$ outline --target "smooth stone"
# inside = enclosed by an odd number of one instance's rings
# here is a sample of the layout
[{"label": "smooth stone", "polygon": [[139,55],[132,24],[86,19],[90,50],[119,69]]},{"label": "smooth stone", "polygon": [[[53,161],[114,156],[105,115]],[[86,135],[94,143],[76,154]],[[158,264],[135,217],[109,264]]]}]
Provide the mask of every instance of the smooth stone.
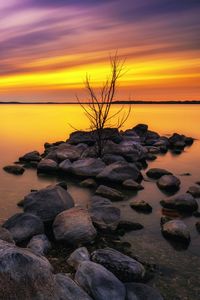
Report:
[{"label": "smooth stone", "polygon": [[116,162],[105,167],[102,172],[101,172],[97,175],[97,179],[105,180],[106,181],[110,181],[116,183],[121,183],[126,180],[129,179],[131,179],[135,181],[139,181],[142,179],[142,175],[138,168],[132,164],[131,164],[124,162]]},{"label": "smooth stone", "polygon": [[183,193],[185,194],[182,194],[166,198],[166,199],[160,201],[160,203],[164,208],[173,209],[180,211],[190,212],[198,209],[198,205],[196,200],[195,199],[192,195],[188,193]]},{"label": "smooth stone", "polygon": [[189,187],[189,188],[187,192],[191,194],[192,196],[196,198],[200,197],[200,187],[198,186],[193,186]]},{"label": "smooth stone", "polygon": [[90,255],[86,247],[80,247],[70,254],[69,258],[67,259],[67,263],[75,269],[77,269],[80,263],[82,263],[84,261],[90,261]]},{"label": "smooth stone", "polygon": [[96,182],[93,178],[89,178],[87,179],[86,179],[80,182],[80,186],[83,187],[88,188],[92,188],[96,187],[97,183]]},{"label": "smooth stone", "polygon": [[101,265],[93,262],[87,261],[83,261],[79,266],[76,272],[75,276],[75,280],[93,299],[98,300],[125,300],[125,288],[123,284],[109,271]]},{"label": "smooth stone", "polygon": [[82,153],[85,148],[83,149],[71,145],[66,143],[62,143],[64,144],[60,144],[56,150],[55,149],[54,155],[56,156],[56,160],[59,162],[63,161],[67,159],[71,160],[69,161],[74,161],[79,159]]},{"label": "smooth stone", "polygon": [[40,255],[44,255],[48,253],[48,252],[51,248],[51,244],[46,235],[45,234],[41,234],[39,235],[35,235],[29,242],[27,246],[27,248],[30,248],[35,254]]},{"label": "smooth stone", "polygon": [[10,231],[11,234],[13,238],[16,243],[20,243],[29,240],[35,235],[40,234],[44,232],[44,226],[42,221],[39,217],[29,213],[17,213],[8,219],[3,225],[3,227]]},{"label": "smooth stone", "polygon": [[132,208],[138,211],[145,212],[149,213],[152,212],[152,208],[150,204],[143,200],[141,200],[133,199],[130,203],[131,208]]},{"label": "smooth stone", "polygon": [[95,238],[97,233],[92,223],[91,217],[90,216],[87,210],[77,207],[75,207],[64,211],[58,215],[56,217],[53,224],[53,230],[55,238],[58,241],[64,241],[69,244],[75,246],[79,246],[80,244],[84,244],[92,242]]},{"label": "smooth stone", "polygon": [[89,145],[89,146],[94,144],[95,142],[95,140],[91,132],[81,131],[76,131],[71,133],[68,141],[66,141],[73,145],[76,145],[82,143]]},{"label": "smooth stone", "polygon": [[13,237],[12,236],[10,232],[10,231],[5,228],[4,229],[1,225],[0,227],[0,240],[3,240],[9,243],[14,243]]},{"label": "smooth stone", "polygon": [[24,173],[25,169],[22,167],[18,165],[9,165],[4,167],[3,166],[3,170],[7,172],[8,173],[16,175],[22,175]]},{"label": "smooth stone", "polygon": [[137,124],[137,125],[132,128],[132,129],[137,135],[142,136],[146,134],[147,134],[148,129],[148,125],[144,124]]},{"label": "smooth stone", "polygon": [[54,276],[54,277],[56,281],[57,290],[58,292],[59,297],[55,299],[57,300],[92,300],[92,298],[78,285],[68,276],[65,274],[59,273]]},{"label": "smooth stone", "polygon": [[45,188],[35,192],[31,192],[31,193],[24,197],[23,208],[24,206],[24,211],[27,212],[34,214],[40,217],[44,222],[53,221],[56,216],[61,212],[68,209],[73,207],[74,206],[74,202],[72,197],[71,196],[65,189],[58,185],[52,185]]},{"label": "smooth stone", "polygon": [[64,173],[71,173],[72,171],[72,162],[68,159],[64,160],[58,165],[58,170]]},{"label": "smooth stone", "polygon": [[152,168],[150,169],[146,172],[146,174],[147,176],[154,179],[158,179],[164,175],[172,175],[172,173],[164,169],[158,168]]},{"label": "smooth stone", "polygon": [[163,235],[167,238],[171,238],[177,241],[180,241],[188,244],[190,241],[190,233],[188,229],[188,228],[183,221],[179,220],[171,220],[171,221],[164,223],[162,227],[162,231]]},{"label": "smooth stone", "polygon": [[120,201],[124,200],[124,195],[119,191],[113,188],[108,187],[104,185],[100,185],[95,192],[95,194],[103,197],[111,199],[113,201]]},{"label": "smooth stone", "polygon": [[53,173],[57,171],[58,169],[57,161],[56,163],[55,161],[51,159],[47,159],[45,158],[43,159],[38,163],[37,168],[37,172],[40,173]]},{"label": "smooth stone", "polygon": [[27,162],[34,161],[39,162],[41,159],[40,153],[37,151],[31,151],[33,152],[29,152],[24,155],[18,159],[20,160],[18,161]]},{"label": "smooth stone", "polygon": [[119,224],[118,225],[117,229],[120,229],[118,230],[122,229],[126,231],[140,230],[144,228],[142,224],[130,221],[124,220],[120,220]]},{"label": "smooth stone", "polygon": [[144,187],[140,184],[139,184],[133,180],[132,179],[128,179],[126,180],[122,183],[123,187],[127,188],[128,189],[136,191],[144,189]]},{"label": "smooth stone", "polygon": [[103,249],[99,249],[91,253],[91,260],[102,265],[111,272],[120,280],[123,282],[140,281],[144,278],[145,273],[145,269],[142,264],[137,261],[134,259],[114,249],[110,248],[105,248]]},{"label": "smooth stone", "polygon": [[162,190],[171,191],[175,191],[179,189],[181,182],[178,178],[173,175],[163,175],[157,182],[157,186]]},{"label": "smooth stone", "polygon": [[107,199],[107,198],[96,195],[94,195],[91,199],[90,203],[90,207],[92,208],[95,207],[99,207],[107,205],[112,205],[112,204],[111,200]]},{"label": "smooth stone", "polygon": [[94,177],[102,171],[105,167],[106,166],[104,162],[99,158],[84,158],[86,159],[81,159],[74,162],[71,167],[71,171],[73,175],[84,177]]},{"label": "smooth stone", "polygon": [[137,283],[131,282],[133,283],[127,283],[125,284],[126,290],[126,300],[164,300],[164,299],[159,292],[159,291],[145,284],[141,283]]}]

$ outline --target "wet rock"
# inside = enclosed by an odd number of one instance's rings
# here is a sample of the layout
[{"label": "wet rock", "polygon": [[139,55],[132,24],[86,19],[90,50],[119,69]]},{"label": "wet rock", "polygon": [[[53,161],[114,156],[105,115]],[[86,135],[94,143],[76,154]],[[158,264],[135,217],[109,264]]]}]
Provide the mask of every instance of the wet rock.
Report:
[{"label": "wet rock", "polygon": [[130,203],[131,208],[135,209],[135,210],[148,213],[152,212],[152,208],[151,205],[143,200],[141,200],[133,199]]},{"label": "wet rock", "polygon": [[96,300],[103,300],[107,299],[114,300],[125,300],[125,290],[124,286],[112,273],[102,266],[93,262],[86,261],[80,264],[75,275],[75,281],[89,294]]},{"label": "wet rock", "polygon": [[149,169],[146,173],[147,176],[154,179],[158,179],[164,175],[172,175],[172,173],[164,169],[156,168],[151,168],[153,169]]},{"label": "wet rock", "polygon": [[69,277],[67,275],[59,273],[60,274],[56,274],[54,277],[56,281],[57,291],[59,292],[57,292],[60,297],[55,299],[64,300],[92,300],[92,298],[78,285]]},{"label": "wet rock", "polygon": [[102,159],[105,163],[107,165],[111,164],[115,162],[123,161],[124,162],[125,160],[123,156],[119,155],[109,154],[105,154]]},{"label": "wet rock", "polygon": [[93,178],[89,178],[87,179],[86,179],[80,182],[80,186],[83,187],[88,188],[92,188],[96,187],[97,183],[96,182]]},{"label": "wet rock", "polygon": [[126,180],[129,179],[131,179],[135,181],[139,181],[142,179],[142,175],[138,168],[132,164],[127,163],[123,162],[117,162],[107,166],[97,175],[97,179],[106,180],[107,182],[107,180],[114,183],[121,183]]},{"label": "wet rock", "polygon": [[90,261],[90,255],[86,247],[81,247],[77,249],[73,252],[72,252],[67,261],[67,263],[75,269],[77,269],[80,263],[82,263],[84,261]]},{"label": "wet rock", "polygon": [[120,229],[118,230],[122,229],[126,231],[129,231],[140,230],[144,228],[142,224],[130,221],[125,220],[121,220],[118,225],[117,229]]},{"label": "wet rock", "polygon": [[59,185],[52,185],[45,188],[35,192],[32,192],[26,196],[25,196],[23,204],[24,210],[26,212],[28,212],[38,216],[45,222],[53,221],[56,216],[57,215],[61,212],[70,208],[74,206],[74,202],[73,199],[69,193]]},{"label": "wet rock", "polygon": [[157,185],[161,190],[170,191],[176,191],[178,190],[181,183],[179,179],[173,175],[164,175],[157,181]]},{"label": "wet rock", "polygon": [[91,260],[102,265],[111,272],[120,280],[123,282],[140,281],[142,280],[145,274],[145,270],[142,264],[137,261],[134,259],[118,251],[111,248],[107,248],[103,249],[99,249],[91,253]]},{"label": "wet rock", "polygon": [[34,151],[27,153],[21,157],[20,156],[19,161],[23,162],[27,162],[34,161],[39,162],[41,159],[41,157],[38,151]]},{"label": "wet rock", "polygon": [[87,158],[79,160],[78,160],[73,163],[71,167],[71,172],[76,175],[78,176],[87,177],[94,177],[102,171],[105,167],[106,166],[104,162],[99,158]]},{"label": "wet rock", "polygon": [[58,166],[56,162],[55,161],[51,159],[45,159],[47,158],[43,159],[38,163],[37,168],[37,172],[40,173],[53,173],[57,171],[58,170]]},{"label": "wet rock", "polygon": [[191,194],[192,196],[196,198],[200,197],[200,187],[196,186],[193,186],[189,187],[189,188],[187,192]]},{"label": "wet rock", "polygon": [[91,242],[95,239],[96,235],[96,231],[92,223],[89,213],[84,209],[77,207],[75,207],[62,212],[55,218],[55,220],[53,224],[53,230],[55,238],[58,241],[65,241],[65,242],[74,246]]},{"label": "wet rock", "polygon": [[108,187],[104,185],[100,185],[95,192],[96,195],[99,195],[103,197],[111,199],[113,201],[122,201],[124,199],[124,195],[119,191],[113,188]]},{"label": "wet rock", "polygon": [[144,187],[140,184],[139,184],[133,180],[132,179],[128,179],[126,180],[122,183],[123,187],[128,189],[136,191],[144,189]]},{"label": "wet rock", "polygon": [[24,173],[25,169],[22,167],[18,165],[9,165],[4,167],[3,166],[3,170],[7,172],[8,173],[16,175],[22,175]]},{"label": "wet rock", "polygon": [[3,240],[9,243],[14,243],[13,237],[12,236],[10,232],[10,231],[7,230],[7,229],[0,226],[0,240]]},{"label": "wet rock", "polygon": [[126,290],[126,300],[164,300],[163,298],[157,290],[145,284],[141,283],[127,283],[125,284]]},{"label": "wet rock", "polygon": [[51,244],[46,235],[45,234],[41,234],[39,235],[35,235],[30,241],[27,246],[27,248],[30,248],[34,253],[38,255],[42,255],[42,256],[48,253],[48,252],[51,248]]},{"label": "wet rock", "polygon": [[196,226],[197,231],[200,233],[200,222],[199,221],[195,223],[197,224],[195,224]]},{"label": "wet rock", "polygon": [[184,194],[177,195],[175,196],[169,197],[161,201],[160,203],[164,208],[173,209],[180,211],[190,212],[198,209],[198,205],[197,202],[192,195],[188,193],[184,193]]},{"label": "wet rock", "polygon": [[177,241],[183,242],[187,244],[190,242],[190,233],[187,227],[183,221],[179,220],[171,220],[171,221],[164,223],[162,227],[162,232],[165,237],[173,239]]},{"label": "wet rock", "polygon": [[38,217],[34,215],[27,213],[17,213],[8,219],[3,225],[3,227],[10,231],[11,234],[13,238],[16,243],[20,243],[26,241],[30,239],[35,235],[40,234],[44,232],[44,228],[42,220]]}]

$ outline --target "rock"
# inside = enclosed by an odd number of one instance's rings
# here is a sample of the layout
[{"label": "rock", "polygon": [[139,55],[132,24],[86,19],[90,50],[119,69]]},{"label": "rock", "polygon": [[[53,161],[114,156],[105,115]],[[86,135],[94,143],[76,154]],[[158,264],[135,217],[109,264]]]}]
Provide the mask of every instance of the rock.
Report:
[{"label": "rock", "polygon": [[3,227],[10,231],[11,234],[13,238],[16,243],[20,243],[29,240],[35,235],[40,234],[44,232],[44,228],[43,223],[40,218],[36,216],[29,213],[17,213],[8,219],[3,225]]},{"label": "rock", "polygon": [[14,243],[13,237],[12,236],[10,232],[10,231],[7,230],[7,229],[0,226],[0,240],[3,240],[9,243]]},{"label": "rock", "polygon": [[24,210],[26,212],[28,212],[38,216],[45,222],[53,221],[56,216],[57,215],[61,212],[68,209],[73,207],[74,206],[74,202],[70,194],[64,189],[61,186],[57,185],[52,185],[45,188],[35,192],[32,192],[26,196],[25,196],[23,204]]},{"label": "rock", "polygon": [[194,140],[194,138],[190,137],[185,137],[185,141],[184,139],[186,145],[189,146],[193,144]]},{"label": "rock", "polygon": [[45,234],[41,234],[39,235],[35,235],[30,241],[27,246],[27,248],[30,248],[34,253],[38,255],[42,255],[42,256],[48,253],[48,252],[51,248],[51,244],[46,235]]},{"label": "rock", "polygon": [[66,190],[68,189],[67,183],[64,181],[60,181],[62,182],[58,182],[56,185],[61,187]]},{"label": "rock", "polygon": [[162,227],[162,232],[165,237],[173,239],[177,241],[183,242],[187,244],[190,242],[190,234],[188,229],[184,222],[180,220],[171,220],[171,221],[164,223]]},{"label": "rock", "polygon": [[34,161],[39,162],[41,159],[41,157],[38,151],[34,151],[27,153],[21,157],[20,156],[19,161],[23,162],[27,162]]},{"label": "rock", "polygon": [[187,192],[191,194],[192,196],[196,198],[200,197],[200,187],[196,186],[193,186],[189,187],[189,188]]},{"label": "rock", "polygon": [[112,203],[109,199],[99,196],[96,195],[92,197],[91,200],[91,207],[96,207],[108,205],[112,205]]},{"label": "rock", "polygon": [[143,225],[139,224],[141,223],[136,223],[131,221],[123,220],[121,220],[118,225],[117,229],[120,229],[118,230],[122,229],[126,231],[130,231],[143,229],[144,228]]},{"label": "rock", "polygon": [[53,300],[58,299],[55,289],[55,281],[52,272],[52,268],[47,259],[43,257],[37,256],[30,251],[23,248],[16,247],[16,246],[10,243],[0,240],[0,287],[1,285],[0,294],[0,299],[13,299],[17,300],[26,299],[32,299],[39,300],[44,299]]},{"label": "rock", "polygon": [[59,164],[58,169],[60,171],[64,173],[72,173],[72,164],[70,160],[68,159],[67,159],[63,161]]},{"label": "rock", "polygon": [[90,178],[86,179],[80,182],[80,186],[82,187],[89,188],[93,188],[97,186],[95,185],[97,185],[95,180],[93,178]]},{"label": "rock", "polygon": [[197,202],[192,195],[188,193],[183,193],[185,194],[182,194],[170,197],[163,200],[160,203],[164,208],[173,209],[180,211],[190,212],[198,209],[198,205]]},{"label": "rock", "polygon": [[164,175],[172,175],[172,173],[164,169],[156,168],[152,168],[150,169],[146,172],[146,174],[147,176],[154,179],[158,179]]},{"label": "rock", "polygon": [[153,146],[148,146],[146,147],[148,151],[148,153],[154,154],[158,154],[160,151],[161,150],[157,147]]},{"label": "rock", "polygon": [[152,208],[150,204],[149,204],[143,200],[141,200],[133,199],[130,203],[131,208],[135,209],[135,210],[148,213],[152,212]]},{"label": "rock", "polygon": [[175,133],[168,139],[171,146],[173,146],[175,143],[180,142],[184,142],[185,138],[185,136],[184,135],[180,135],[180,134]]},{"label": "rock", "polygon": [[72,252],[67,261],[67,263],[75,269],[77,269],[80,263],[82,263],[84,261],[90,261],[90,255],[86,247],[81,247],[77,249],[73,252]]},{"label": "rock", "polygon": [[125,300],[125,289],[123,284],[110,272],[102,266],[93,262],[85,261],[81,264],[80,264],[75,275],[75,280],[87,293],[91,295],[93,299],[98,300],[108,300],[106,299],[115,300]]},{"label": "rock", "polygon": [[144,124],[137,124],[136,126],[131,129],[135,132],[136,132],[137,135],[142,136],[146,135],[148,130],[148,125]]},{"label": "rock", "polygon": [[47,158],[43,159],[38,163],[37,168],[37,172],[40,173],[53,173],[57,171],[58,170],[58,166],[56,162],[55,161],[51,159],[45,159]]},{"label": "rock", "polygon": [[193,216],[197,217],[198,219],[200,216],[200,211],[195,211],[194,213],[193,211]]},{"label": "rock", "polygon": [[125,162],[125,161],[124,157],[120,155],[110,154],[105,154],[102,159],[106,165],[112,164],[112,163],[121,161]]},{"label": "rock", "polygon": [[197,224],[195,224],[196,226],[197,231],[200,233],[200,222],[199,221],[195,223]]},{"label": "rock", "polygon": [[149,153],[146,155],[146,160],[149,161],[153,161],[158,158],[157,157],[157,156],[153,154]]},{"label": "rock", "polygon": [[116,183],[121,183],[126,180],[129,179],[131,179],[135,181],[139,181],[142,179],[142,175],[138,168],[131,164],[123,162],[117,162],[107,166],[97,175],[97,179],[99,179]]},{"label": "rock", "polygon": [[176,191],[178,190],[181,183],[179,179],[173,175],[164,175],[157,181],[157,185],[161,190],[170,191]]},{"label": "rock", "polygon": [[69,277],[67,275],[59,273],[60,274],[56,274],[54,277],[56,281],[57,289],[59,297],[55,299],[62,300],[92,300],[92,298],[78,285]]},{"label": "rock", "polygon": [[99,158],[84,158],[86,159],[81,159],[74,162],[71,167],[71,172],[76,175],[78,176],[85,177],[94,177],[102,171],[105,167],[106,166],[104,162]]},{"label": "rock", "polygon": [[54,154],[56,158],[57,161],[60,162],[65,160],[68,159],[71,161],[74,161],[79,159],[82,153],[85,149],[85,147],[83,148],[75,146],[69,145],[71,144],[64,143],[62,145],[61,143],[55,151]]},{"label": "rock", "polygon": [[75,207],[62,212],[56,217],[54,222],[53,225],[53,230],[55,238],[58,241],[65,241],[65,242],[74,246],[77,246],[81,244],[85,244],[91,242],[95,239],[96,235],[96,231],[94,227],[93,226],[91,219],[88,212],[84,209],[77,207]]},{"label": "rock", "polygon": [[100,185],[95,192],[96,195],[99,195],[103,197],[108,198],[114,201],[122,201],[124,198],[123,194],[119,191],[113,188],[108,187],[104,185]]},{"label": "rock", "polygon": [[126,290],[126,300],[164,300],[163,298],[157,290],[145,284],[141,283],[127,283],[125,284]]},{"label": "rock", "polygon": [[136,191],[144,189],[144,187],[133,180],[132,179],[128,179],[126,180],[122,183],[123,187],[128,189]]},{"label": "rock", "polygon": [[76,131],[71,133],[68,141],[67,142],[73,145],[76,145],[82,143],[89,145],[89,146],[94,145],[95,141],[94,137],[93,137],[91,132],[81,131]]},{"label": "rock", "polygon": [[8,173],[16,175],[22,175],[24,173],[25,169],[22,167],[18,165],[9,165],[4,167],[3,166],[3,170],[7,172]]},{"label": "rock", "polygon": [[120,280],[123,282],[140,281],[142,280],[145,274],[145,270],[142,264],[137,261],[129,256],[125,255],[118,251],[111,248],[105,248],[103,249],[99,249],[91,253],[91,260],[102,265],[111,272]]},{"label": "rock", "polygon": [[196,184],[199,185],[200,185],[200,181],[197,181]]}]

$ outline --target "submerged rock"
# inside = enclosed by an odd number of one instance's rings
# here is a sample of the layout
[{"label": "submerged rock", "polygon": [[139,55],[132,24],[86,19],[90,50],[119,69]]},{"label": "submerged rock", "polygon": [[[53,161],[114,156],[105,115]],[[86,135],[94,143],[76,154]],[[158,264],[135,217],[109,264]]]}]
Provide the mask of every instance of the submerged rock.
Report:
[{"label": "submerged rock", "polygon": [[147,176],[154,179],[158,179],[164,175],[172,175],[172,173],[167,170],[159,168],[152,168],[150,169],[146,172],[146,174]]},{"label": "submerged rock", "polygon": [[157,290],[145,284],[141,283],[127,283],[125,284],[126,290],[126,300],[164,300],[163,298]]},{"label": "submerged rock", "polygon": [[48,253],[48,252],[51,248],[51,244],[46,235],[45,234],[41,234],[39,235],[35,235],[30,241],[27,246],[27,248],[30,248],[35,254],[40,255],[44,255]]},{"label": "submerged rock", "polygon": [[157,185],[161,190],[170,191],[176,191],[178,190],[181,183],[181,182],[178,178],[173,175],[164,175],[157,181]]},{"label": "submerged rock", "polygon": [[152,212],[152,208],[151,205],[143,200],[141,200],[133,199],[130,203],[131,208],[135,209],[135,210],[148,213]]},{"label": "submerged rock", "polygon": [[95,251],[91,254],[91,260],[102,265],[114,274],[117,278],[123,282],[140,281],[142,280],[145,274],[145,270],[142,264],[137,261],[129,256],[125,255],[118,251],[111,248],[106,248],[104,249],[99,249]]},{"label": "submerged rock", "polygon": [[7,230],[9,230],[13,238],[16,243],[21,243],[25,241],[29,240],[35,235],[40,234],[44,232],[44,228],[42,220],[38,217],[32,214],[28,213],[17,213],[8,219],[3,225]]},{"label": "submerged rock", "polygon": [[190,233],[187,227],[183,221],[179,220],[171,220],[171,221],[164,223],[162,227],[162,232],[165,237],[173,239],[177,241],[183,242],[187,244],[190,242]]},{"label": "submerged rock", "polygon": [[58,215],[57,216],[53,224],[53,230],[55,238],[58,241],[65,241],[65,242],[74,246],[77,246],[81,244],[85,244],[91,242],[95,239],[96,235],[96,231],[92,223],[89,213],[84,209],[77,207],[75,207],[64,211]]},{"label": "submerged rock", "polygon": [[4,167],[3,166],[3,170],[7,172],[8,173],[16,175],[22,175],[24,173],[25,169],[22,167],[18,165],[9,165]]},{"label": "submerged rock", "polygon": [[119,191],[113,188],[108,187],[104,185],[100,185],[95,192],[96,195],[99,195],[103,197],[108,198],[114,201],[122,201],[124,199],[124,195]]},{"label": "submerged rock", "polygon": [[90,261],[90,255],[86,247],[81,247],[77,249],[72,253],[71,254],[68,259],[67,262],[70,266],[74,267],[74,269],[77,269],[80,263],[82,263],[84,261]]},{"label": "submerged rock", "polygon": [[165,208],[171,209],[175,209],[179,211],[183,211],[188,212],[194,211],[198,209],[198,205],[197,202],[192,195],[188,193],[184,193],[184,194],[177,195],[175,196],[169,197],[161,201],[160,204]]},{"label": "submerged rock", "polygon": [[75,281],[89,294],[96,300],[125,300],[125,287],[112,273],[102,266],[93,262],[87,261],[83,261],[79,266],[75,275]]}]

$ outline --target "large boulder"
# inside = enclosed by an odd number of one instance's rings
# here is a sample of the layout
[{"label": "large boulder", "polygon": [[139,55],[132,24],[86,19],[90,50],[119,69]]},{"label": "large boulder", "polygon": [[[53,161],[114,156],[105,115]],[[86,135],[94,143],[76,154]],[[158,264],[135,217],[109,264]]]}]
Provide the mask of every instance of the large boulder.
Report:
[{"label": "large boulder", "polygon": [[81,131],[76,131],[71,133],[69,138],[67,142],[70,144],[75,145],[82,143],[84,143],[90,146],[91,144],[92,146],[95,142],[95,140],[91,132]]},{"label": "large boulder", "polygon": [[160,204],[165,208],[179,210],[177,211],[182,211],[189,212],[194,211],[198,209],[198,204],[194,197],[190,194],[189,193],[186,193],[178,195],[170,197],[169,197],[163,200],[161,200]]},{"label": "large boulder", "polygon": [[34,161],[39,162],[41,159],[41,157],[38,151],[31,151],[33,152],[29,152],[24,155],[18,159],[20,160],[18,161],[27,162]]},{"label": "large boulder", "polygon": [[147,176],[153,179],[158,179],[163,176],[166,175],[172,175],[172,173],[167,170],[159,168],[153,168],[149,169],[146,173]]},{"label": "large boulder", "polygon": [[95,194],[103,197],[108,198],[114,201],[122,201],[124,199],[124,195],[119,191],[113,188],[108,187],[104,185],[100,185],[95,192]]},{"label": "large boulder", "polygon": [[9,165],[4,167],[3,166],[3,170],[7,172],[8,173],[16,175],[21,175],[23,174],[25,170],[22,166],[16,165]]},{"label": "large boulder", "polygon": [[164,300],[163,298],[157,290],[145,284],[141,283],[127,283],[125,284],[126,290],[126,300]]},{"label": "large boulder", "polygon": [[58,145],[56,149],[54,149],[48,153],[47,158],[50,158],[58,162],[60,162],[64,160],[69,159],[70,161],[74,161],[79,159],[82,153],[85,149],[84,145],[83,147],[74,146],[67,143],[63,143],[59,145]]},{"label": "large boulder", "polygon": [[78,176],[85,177],[94,177],[102,171],[105,167],[106,166],[104,162],[99,158],[98,159],[94,158],[87,158],[85,159],[81,159],[74,162],[71,166],[71,173]]},{"label": "large boulder", "polygon": [[93,262],[87,261],[83,261],[79,266],[76,272],[75,277],[75,281],[89,294],[96,300],[125,300],[125,288],[123,284],[109,271],[101,265]]},{"label": "large boulder", "polygon": [[171,239],[189,244],[190,240],[190,233],[188,229],[188,228],[183,221],[179,220],[172,220],[168,222],[167,222],[162,225],[162,231],[163,235],[167,238],[171,238]]},{"label": "large boulder", "polygon": [[117,162],[107,166],[97,175],[97,179],[99,179],[116,183],[121,183],[127,179],[131,179],[136,181],[140,181],[142,179],[142,175],[141,173],[135,165],[124,162]]},{"label": "large boulder", "polygon": [[27,248],[31,249],[35,254],[39,255],[43,255],[47,254],[47,253],[51,248],[51,244],[46,235],[44,234],[38,234],[40,235],[35,235],[30,241],[27,246]]},{"label": "large boulder", "polygon": [[172,175],[164,175],[157,181],[157,185],[161,190],[168,191],[177,191],[179,189],[181,182],[176,176]]},{"label": "large boulder", "polygon": [[57,171],[58,169],[57,161],[56,163],[54,160],[46,158],[43,159],[38,163],[37,168],[37,172],[40,173],[53,173]]},{"label": "large boulder", "polygon": [[21,243],[25,241],[29,240],[35,235],[40,234],[44,232],[44,228],[42,220],[39,217],[29,213],[17,213],[8,219],[3,225],[7,230],[9,230],[13,238],[16,243]]},{"label": "large boulder", "polygon": [[40,217],[44,222],[53,221],[56,216],[57,215],[61,212],[74,206],[74,202],[71,196],[65,189],[58,185],[52,185],[38,191],[32,192],[26,196],[25,197],[23,203],[24,211],[27,212],[34,214]]},{"label": "large boulder", "polygon": [[144,278],[145,272],[143,265],[134,259],[118,251],[111,248],[106,248],[104,249],[99,249],[95,251],[91,254],[91,260],[102,265],[107,269],[113,273],[117,278],[123,282],[140,281]]},{"label": "large boulder", "polygon": [[83,244],[88,243],[94,240],[96,236],[96,231],[93,225],[89,214],[87,210],[77,207],[75,207],[64,211],[58,215],[57,216],[53,224],[53,230],[55,238],[58,241],[64,241],[69,244],[74,246],[78,246],[79,244]]}]

